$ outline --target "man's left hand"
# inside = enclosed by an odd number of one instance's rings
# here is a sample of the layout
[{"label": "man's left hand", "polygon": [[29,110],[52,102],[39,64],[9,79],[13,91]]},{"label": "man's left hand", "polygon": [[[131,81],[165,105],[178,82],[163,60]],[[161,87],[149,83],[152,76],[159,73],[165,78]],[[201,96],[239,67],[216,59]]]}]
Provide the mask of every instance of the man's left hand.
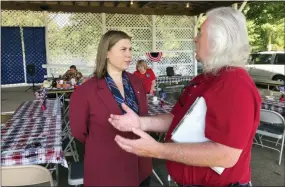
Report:
[{"label": "man's left hand", "polygon": [[159,158],[160,151],[162,146],[162,144],[156,141],[149,135],[143,131],[139,129],[133,127],[132,132],[135,134],[141,137],[139,138],[141,139],[134,139],[136,140],[128,139],[124,138],[118,135],[115,138],[116,143],[124,150],[130,153],[131,153],[135,154],[139,156],[150,157]]}]

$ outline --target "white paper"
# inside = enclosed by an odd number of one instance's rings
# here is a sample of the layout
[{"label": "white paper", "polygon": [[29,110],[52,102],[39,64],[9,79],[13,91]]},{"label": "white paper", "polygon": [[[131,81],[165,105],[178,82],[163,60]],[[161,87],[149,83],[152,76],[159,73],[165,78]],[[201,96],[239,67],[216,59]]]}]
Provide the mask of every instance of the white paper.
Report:
[{"label": "white paper", "polygon": [[71,84],[74,85],[76,84],[75,78],[72,78],[71,80]]},{"label": "white paper", "polygon": [[[180,143],[195,143],[212,141],[205,137],[205,121],[207,108],[205,100],[203,97],[201,97],[196,99],[196,100],[179,123],[174,131],[173,131],[171,139],[175,142]],[[225,168],[219,167],[213,167],[212,169],[216,172],[221,175],[224,169]]]}]

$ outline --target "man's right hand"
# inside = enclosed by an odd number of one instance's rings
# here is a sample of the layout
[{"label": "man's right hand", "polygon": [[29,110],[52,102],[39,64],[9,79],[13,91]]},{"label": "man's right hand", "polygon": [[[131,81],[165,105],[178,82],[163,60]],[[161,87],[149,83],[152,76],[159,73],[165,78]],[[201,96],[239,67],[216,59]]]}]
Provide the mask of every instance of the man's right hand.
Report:
[{"label": "man's right hand", "polygon": [[124,132],[128,131],[132,131],[132,127],[133,128],[141,129],[141,125],[139,116],[131,109],[125,104],[123,102],[122,107],[124,111],[125,109],[126,113],[127,114],[121,115],[117,115],[111,114],[109,119],[108,120],[112,125],[115,128],[121,131],[125,131]]}]

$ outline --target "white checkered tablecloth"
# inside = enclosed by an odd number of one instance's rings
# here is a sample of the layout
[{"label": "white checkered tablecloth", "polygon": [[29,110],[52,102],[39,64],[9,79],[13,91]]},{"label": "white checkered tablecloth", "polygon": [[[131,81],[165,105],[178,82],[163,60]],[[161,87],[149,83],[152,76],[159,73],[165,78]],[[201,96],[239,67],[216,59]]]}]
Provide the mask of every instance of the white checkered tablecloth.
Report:
[{"label": "white checkered tablecloth", "polygon": [[39,100],[32,100],[34,101],[29,101],[23,102],[20,106],[15,112],[12,117],[15,118],[21,118],[40,117],[48,117],[52,116],[61,115],[61,108],[59,100],[45,100],[46,108],[46,110],[42,111],[41,101]]},{"label": "white checkered tablecloth", "polygon": [[[59,94],[70,93],[74,92],[75,88],[71,87],[73,88],[58,88],[52,87],[54,88],[45,88],[45,89],[48,95],[49,94],[57,93]],[[40,89],[36,92],[40,92],[39,93],[43,91],[43,89]]]},{"label": "white checkered tablecloth", "polygon": [[41,111],[41,101],[30,101],[22,103],[11,118],[5,125],[1,127],[1,162],[2,166],[22,165],[37,164],[45,164],[49,163],[56,164],[60,164],[67,167],[67,165],[62,148],[62,126],[61,119],[60,104],[58,100],[47,100],[46,104],[47,108],[45,111]]},{"label": "white checkered tablecloth", "polygon": [[264,97],[261,99],[263,100],[262,103],[262,109],[265,109],[274,111],[279,113],[283,116],[285,116],[285,103],[284,101],[280,101],[279,98],[275,98],[271,100],[272,99],[266,99],[268,98]]},{"label": "white checkered tablecloth", "polygon": [[51,88],[46,88],[49,92],[49,90],[58,91],[63,91],[74,90],[74,88],[73,87],[69,88],[59,88],[53,87]]},{"label": "white checkered tablecloth", "polygon": [[178,83],[184,81],[189,81],[194,77],[190,76],[173,76],[171,77],[165,76],[161,77],[157,77],[156,82],[157,86],[158,84],[167,83]]},{"label": "white checkered tablecloth", "polygon": [[158,99],[160,101],[156,103],[152,101],[152,98],[154,97],[148,97],[148,111],[149,109],[148,114],[150,115],[154,115],[161,114],[170,113],[173,107],[173,105],[165,101],[164,100],[162,105],[161,103],[161,101],[162,100]]}]

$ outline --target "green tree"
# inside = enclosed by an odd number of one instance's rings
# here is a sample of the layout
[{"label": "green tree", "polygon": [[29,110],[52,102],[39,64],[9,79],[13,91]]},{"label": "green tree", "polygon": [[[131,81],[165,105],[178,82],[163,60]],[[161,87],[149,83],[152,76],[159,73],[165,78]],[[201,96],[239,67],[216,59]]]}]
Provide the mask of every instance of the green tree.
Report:
[{"label": "green tree", "polygon": [[285,2],[283,1],[281,2],[249,2],[244,10],[245,15],[247,18],[247,24],[249,35],[249,39],[252,46],[253,51],[270,50],[284,50],[284,34],[285,6]]},{"label": "green tree", "polygon": [[45,14],[42,12],[34,13],[36,12],[28,11],[12,11],[2,10],[1,13],[1,26],[36,26],[34,27],[41,26],[45,26]]}]

